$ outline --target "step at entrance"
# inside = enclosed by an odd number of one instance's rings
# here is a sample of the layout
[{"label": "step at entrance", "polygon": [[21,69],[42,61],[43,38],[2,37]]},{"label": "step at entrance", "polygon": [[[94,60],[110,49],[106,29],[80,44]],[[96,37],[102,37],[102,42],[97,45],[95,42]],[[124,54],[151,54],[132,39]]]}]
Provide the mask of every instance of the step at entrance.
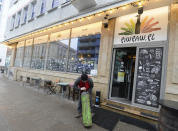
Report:
[{"label": "step at entrance", "polygon": [[142,120],[151,124],[157,125],[158,124],[159,114],[158,112],[154,112],[152,111],[146,110],[131,106],[132,105],[127,105],[115,102],[108,100],[106,101],[102,103],[101,102],[101,107],[108,110],[120,113],[121,114],[123,114],[127,116]]}]

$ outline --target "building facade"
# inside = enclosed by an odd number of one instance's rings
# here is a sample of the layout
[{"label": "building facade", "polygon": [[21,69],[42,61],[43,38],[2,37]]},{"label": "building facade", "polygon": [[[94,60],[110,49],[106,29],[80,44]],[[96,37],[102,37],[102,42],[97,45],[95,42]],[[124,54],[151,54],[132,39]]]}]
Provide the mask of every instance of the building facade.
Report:
[{"label": "building facade", "polygon": [[[9,2],[8,0],[4,1],[6,0],[0,0],[0,31],[1,29],[0,34],[0,41],[1,43],[4,39],[4,35],[6,27],[7,19],[7,11],[9,7]],[[5,63],[6,59],[7,47],[4,45],[0,43],[0,67],[4,67],[6,62]]]},{"label": "building facade", "polygon": [[[73,1],[65,0],[43,0],[29,1],[20,0],[13,3],[9,11],[9,19],[4,44],[10,45],[13,49],[11,64],[9,71],[10,77],[15,80],[19,80],[22,77],[37,77],[43,79],[49,79],[54,81],[58,79],[63,82],[73,83],[83,69],[87,70],[94,81],[94,85],[93,95],[97,91],[101,91],[101,99],[104,107],[135,115],[138,117],[146,118],[151,121],[155,121],[159,111],[159,99],[178,100],[178,73],[177,48],[176,44],[177,40],[176,36],[178,27],[177,24],[178,7],[177,0],[140,0],[142,1],[132,0],[128,1],[124,0],[77,0]],[[15,10],[18,6],[18,10]]]}]

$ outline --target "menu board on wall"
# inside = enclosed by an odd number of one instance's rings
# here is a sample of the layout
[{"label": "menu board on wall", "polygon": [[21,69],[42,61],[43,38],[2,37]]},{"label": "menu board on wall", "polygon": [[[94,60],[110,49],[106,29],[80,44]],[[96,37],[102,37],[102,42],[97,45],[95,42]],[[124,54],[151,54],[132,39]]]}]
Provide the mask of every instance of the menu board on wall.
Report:
[{"label": "menu board on wall", "polygon": [[149,48],[140,48],[139,51],[138,64],[137,73],[136,84],[135,99],[135,103],[153,107],[158,107],[158,103],[160,95],[161,82],[162,70],[163,52],[163,47],[153,47]]}]

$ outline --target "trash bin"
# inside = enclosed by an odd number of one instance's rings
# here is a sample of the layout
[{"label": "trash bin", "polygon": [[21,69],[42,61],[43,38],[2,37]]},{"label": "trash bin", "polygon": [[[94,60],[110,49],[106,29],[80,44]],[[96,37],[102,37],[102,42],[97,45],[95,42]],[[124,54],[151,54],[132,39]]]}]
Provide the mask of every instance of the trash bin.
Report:
[{"label": "trash bin", "polygon": [[159,131],[178,131],[178,102],[176,102],[168,100],[160,100],[159,104],[161,105],[160,115],[159,120]]},{"label": "trash bin", "polygon": [[100,91],[96,91],[95,103],[95,107],[99,107],[100,105],[100,100],[101,92]]}]

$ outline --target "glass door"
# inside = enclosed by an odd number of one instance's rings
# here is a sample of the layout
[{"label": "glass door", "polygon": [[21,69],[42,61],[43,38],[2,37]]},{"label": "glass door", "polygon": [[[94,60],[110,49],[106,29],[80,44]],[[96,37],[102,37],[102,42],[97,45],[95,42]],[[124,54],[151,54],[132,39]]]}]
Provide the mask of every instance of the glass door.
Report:
[{"label": "glass door", "polygon": [[111,89],[110,96],[112,99],[121,100],[130,101],[131,103],[132,99],[133,86],[134,78],[135,67],[136,53],[136,47],[128,47],[124,48],[119,48],[115,49],[115,58],[113,70],[111,84]]}]

